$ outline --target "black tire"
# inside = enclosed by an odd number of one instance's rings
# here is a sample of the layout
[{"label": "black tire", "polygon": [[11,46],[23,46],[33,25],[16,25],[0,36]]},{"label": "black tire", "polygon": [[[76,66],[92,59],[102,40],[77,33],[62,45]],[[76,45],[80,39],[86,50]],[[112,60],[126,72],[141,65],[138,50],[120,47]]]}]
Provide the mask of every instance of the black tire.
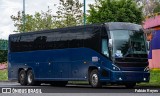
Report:
[{"label": "black tire", "polygon": [[136,85],[136,83],[127,83],[125,84],[126,88],[134,88]]},{"label": "black tire", "polygon": [[98,70],[97,69],[93,69],[95,70],[92,70],[89,76],[89,84],[94,88],[98,88],[102,87],[102,82],[100,82],[98,74]]},{"label": "black tire", "polygon": [[[36,83],[34,79],[34,75],[32,70],[28,70],[27,73],[27,84],[31,86],[36,85]],[[38,84],[38,83],[37,82],[37,84]]]},{"label": "black tire", "polygon": [[19,73],[18,78],[20,84],[24,86],[25,85],[27,85],[27,78],[25,70],[21,70]]},{"label": "black tire", "polygon": [[54,81],[50,84],[53,86],[58,86],[63,87],[67,85],[68,81]]}]

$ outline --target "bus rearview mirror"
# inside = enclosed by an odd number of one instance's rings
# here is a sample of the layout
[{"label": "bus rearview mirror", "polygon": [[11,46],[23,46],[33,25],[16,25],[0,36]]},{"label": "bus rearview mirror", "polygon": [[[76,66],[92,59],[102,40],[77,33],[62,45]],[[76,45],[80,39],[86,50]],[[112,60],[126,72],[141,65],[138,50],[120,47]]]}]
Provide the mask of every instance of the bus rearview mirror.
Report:
[{"label": "bus rearview mirror", "polygon": [[109,46],[111,49],[112,45],[112,39],[109,39]]},{"label": "bus rearview mirror", "polygon": [[150,48],[150,41],[147,41],[147,50],[151,49]]}]

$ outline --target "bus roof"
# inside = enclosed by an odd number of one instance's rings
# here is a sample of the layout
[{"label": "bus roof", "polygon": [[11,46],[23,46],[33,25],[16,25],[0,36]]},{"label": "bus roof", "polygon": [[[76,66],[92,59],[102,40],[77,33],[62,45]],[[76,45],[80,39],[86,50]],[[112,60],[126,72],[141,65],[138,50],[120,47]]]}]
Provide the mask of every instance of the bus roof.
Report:
[{"label": "bus roof", "polygon": [[141,27],[142,29],[141,25],[136,24],[132,23],[124,22],[109,22],[105,23],[95,24],[84,25],[76,26],[61,28],[59,28],[47,30],[43,30],[31,32],[27,32],[14,34],[12,34],[8,37],[23,35],[27,35],[36,34],[34,33],[39,34],[46,32],[46,33],[54,31],[55,33],[55,31],[59,31],[62,30],[60,31],[71,29],[83,28],[88,27],[93,27],[98,26],[96,27],[100,26],[105,25],[108,27],[108,30],[125,29],[128,30],[139,30]]},{"label": "bus roof", "polygon": [[108,22],[110,23],[105,23],[108,27],[109,30],[116,30],[120,29],[133,30],[137,30],[142,29],[142,26],[137,24],[125,22]]},{"label": "bus roof", "polygon": [[[46,33],[50,32],[54,31],[53,32],[66,30],[71,29],[83,28],[87,27],[100,26],[102,26],[102,24],[91,24],[87,25],[84,25],[74,26],[62,28],[58,28],[46,30],[34,31],[21,33],[14,34],[10,34],[10,36],[15,36],[19,35],[17,36],[22,35],[27,35],[36,34],[34,33],[39,34],[46,32]],[[84,27],[84,26],[85,26],[86,27]]]}]

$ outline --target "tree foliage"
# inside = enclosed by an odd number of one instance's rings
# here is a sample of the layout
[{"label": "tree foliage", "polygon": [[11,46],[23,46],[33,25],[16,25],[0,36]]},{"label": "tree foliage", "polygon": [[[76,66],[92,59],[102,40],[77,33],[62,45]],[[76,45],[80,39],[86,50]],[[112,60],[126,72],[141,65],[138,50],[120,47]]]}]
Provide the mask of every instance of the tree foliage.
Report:
[{"label": "tree foliage", "polygon": [[87,22],[89,23],[93,23],[108,22],[129,22],[136,23],[140,24],[142,22],[143,18],[142,9],[141,7],[137,7],[137,5],[135,1],[131,0],[96,0],[96,3],[89,6],[90,7],[89,14],[87,18]]},{"label": "tree foliage", "polygon": [[0,50],[0,64],[2,62],[6,62],[7,60],[7,55],[8,51],[6,50]]},{"label": "tree foliage", "polygon": [[[14,26],[18,29],[14,31],[17,32],[25,32],[41,30],[57,28],[65,27],[69,26],[73,26],[82,24],[82,20],[83,14],[81,9],[83,5],[78,1],[80,0],[60,0],[59,6],[57,7],[58,11],[53,16],[52,11],[53,10],[48,7],[48,10],[45,12],[35,12],[35,14],[34,15],[26,14],[25,17],[25,29],[24,31],[23,24],[23,12],[18,11],[17,16],[12,15],[11,18],[13,22],[14,20]],[[55,5],[54,7],[56,7]]]},{"label": "tree foliage", "polygon": [[58,27],[62,27],[73,26],[80,25],[82,24],[83,14],[82,10],[80,8],[84,7],[83,6],[82,3],[79,2],[79,0],[60,0],[59,6],[58,7],[57,16],[58,20],[56,22],[56,26]]},{"label": "tree foliage", "polygon": [[160,1],[156,1],[158,2],[155,2],[155,7],[153,11],[153,13],[160,13]]},{"label": "tree foliage", "polygon": [[0,39],[0,64],[2,62],[6,62],[7,61],[7,57],[8,49],[7,51],[8,47],[8,40],[6,40]]},{"label": "tree foliage", "polygon": [[13,22],[14,20],[14,26],[18,29],[14,31],[17,32],[21,32],[25,31],[23,32],[34,31],[47,29],[51,29],[54,28],[54,19],[55,19],[51,14],[52,10],[51,12],[51,8],[50,10],[49,7],[47,12],[43,12],[43,10],[40,14],[40,12],[35,12],[35,13],[34,15],[26,14],[25,17],[25,27],[23,30],[23,12],[21,12],[19,11],[17,15],[18,16],[13,16],[12,14],[11,18]]},{"label": "tree foliage", "polygon": [[160,12],[160,0],[135,0],[138,5],[143,7],[143,13],[145,16],[150,15],[154,14],[152,13],[156,13]]}]

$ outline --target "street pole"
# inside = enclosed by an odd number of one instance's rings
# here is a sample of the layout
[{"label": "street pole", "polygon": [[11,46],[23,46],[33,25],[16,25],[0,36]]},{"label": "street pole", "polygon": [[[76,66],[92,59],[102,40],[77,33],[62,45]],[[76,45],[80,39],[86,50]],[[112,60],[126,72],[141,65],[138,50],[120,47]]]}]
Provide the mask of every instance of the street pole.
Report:
[{"label": "street pole", "polygon": [[23,32],[25,32],[25,0],[23,0]]},{"label": "street pole", "polygon": [[83,13],[84,17],[83,19],[84,21],[84,25],[86,25],[86,0],[84,0],[84,15]]}]

